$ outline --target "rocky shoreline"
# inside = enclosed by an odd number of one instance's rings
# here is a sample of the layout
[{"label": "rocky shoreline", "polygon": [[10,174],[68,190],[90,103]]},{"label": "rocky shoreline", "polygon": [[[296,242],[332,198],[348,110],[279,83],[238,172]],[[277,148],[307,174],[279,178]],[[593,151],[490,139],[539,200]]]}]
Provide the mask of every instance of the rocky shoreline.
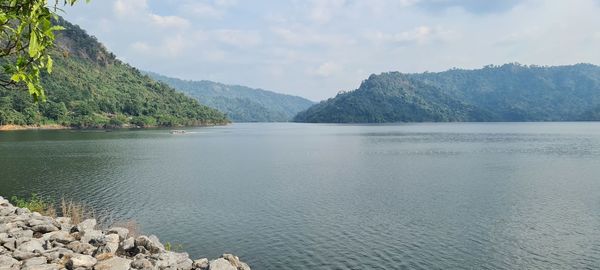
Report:
[{"label": "rocky shoreline", "polygon": [[0,196],[0,270],[56,270],[63,269],[76,270],[92,269],[97,270],[114,269],[118,270],[137,269],[174,269],[189,270],[193,269],[210,270],[251,270],[248,265],[240,261],[238,257],[230,254],[225,254],[219,258],[210,261],[206,258],[195,260],[190,259],[188,254],[167,251],[156,236],[132,236],[127,228],[114,227],[106,230],[96,230],[96,220],[88,219],[78,224],[71,224],[71,219],[62,217],[54,218],[44,216],[36,212],[32,212],[27,209],[15,207],[7,200]]}]

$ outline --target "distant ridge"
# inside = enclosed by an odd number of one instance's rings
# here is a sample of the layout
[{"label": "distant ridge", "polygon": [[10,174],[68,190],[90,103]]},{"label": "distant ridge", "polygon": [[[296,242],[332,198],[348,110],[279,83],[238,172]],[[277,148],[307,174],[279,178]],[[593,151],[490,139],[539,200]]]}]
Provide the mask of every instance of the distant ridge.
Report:
[{"label": "distant ridge", "polygon": [[490,121],[567,121],[600,120],[600,67],[590,64],[582,64],[550,67],[528,66],[514,63],[500,66],[487,66],[481,69],[470,70],[454,69],[443,72],[431,73],[406,74],[395,72],[372,75],[356,90],[339,94],[335,97],[321,102],[298,114],[293,120],[299,122],[360,123],[410,122]]},{"label": "distant ridge", "polygon": [[163,82],[209,106],[216,108],[225,113],[233,122],[285,122],[290,121],[297,113],[310,107],[314,102],[300,97],[276,93],[260,89],[255,89],[243,86],[235,85],[229,85],[205,80],[199,81],[192,81],[179,79],[165,76],[151,72],[145,72],[151,77],[159,81]]}]

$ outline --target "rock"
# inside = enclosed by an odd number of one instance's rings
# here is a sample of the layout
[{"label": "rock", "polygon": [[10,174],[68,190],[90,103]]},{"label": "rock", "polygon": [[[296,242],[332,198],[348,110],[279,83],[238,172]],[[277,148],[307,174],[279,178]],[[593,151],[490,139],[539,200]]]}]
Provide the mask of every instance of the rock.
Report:
[{"label": "rock", "polygon": [[20,228],[16,228],[9,230],[8,234],[15,238],[32,238],[34,234],[33,231],[29,230],[24,230]]},{"label": "rock", "polygon": [[12,266],[17,264],[18,262],[19,261],[15,259],[10,256],[4,255],[0,255],[0,266],[3,266],[12,267]]},{"label": "rock", "polygon": [[116,234],[110,234],[105,237],[106,243],[106,247],[109,253],[116,253],[119,247],[119,242],[120,236]]},{"label": "rock", "polygon": [[46,233],[60,230],[55,226],[51,224],[39,224],[41,225],[36,225],[32,227],[32,231],[35,232],[42,233]]},{"label": "rock", "polygon": [[121,249],[125,251],[130,250],[135,247],[135,241],[133,237],[131,237],[121,242]]},{"label": "rock", "polygon": [[34,257],[28,259],[23,262],[23,267],[33,266],[45,264],[47,263],[47,259],[44,257]]},{"label": "rock", "polygon": [[17,248],[19,251],[28,252],[32,253],[37,251],[38,252],[40,253],[44,251],[43,244],[42,242],[36,239],[31,239],[31,240],[20,244]]},{"label": "rock", "polygon": [[165,252],[159,254],[155,256],[158,260],[156,265],[162,269],[164,268],[175,267],[182,270],[191,270],[193,262],[189,257],[188,253]]},{"label": "rock", "polygon": [[129,235],[129,231],[127,228],[117,227],[113,227],[106,231],[110,234],[117,234],[119,237],[119,241],[123,241],[123,240],[127,239],[128,235]]},{"label": "rock", "polygon": [[87,243],[82,243],[78,241],[75,241],[68,244],[67,247],[68,248],[73,251],[73,252],[82,254],[91,255],[95,249],[94,246],[91,245]]},{"label": "rock", "polygon": [[131,263],[131,267],[135,269],[152,269],[154,268],[152,263],[148,259],[144,258],[139,258],[141,259],[136,259]]},{"label": "rock", "polygon": [[93,246],[98,247],[103,245],[106,244],[105,235],[101,232],[103,231],[93,230],[87,230],[82,232],[84,233],[81,235],[80,242],[92,244]]},{"label": "rock", "polygon": [[67,244],[76,240],[67,232],[65,231],[55,231],[53,232],[47,233],[43,235],[42,239],[50,241],[54,241],[63,244]]},{"label": "rock", "polygon": [[212,270],[238,270],[237,268],[233,266],[230,262],[223,258],[220,258],[209,262],[209,269]]},{"label": "rock", "polygon": [[78,232],[84,232],[90,230],[94,230],[94,229],[97,224],[96,220],[94,219],[87,219],[80,223],[72,229]]},{"label": "rock", "polygon": [[67,261],[66,265],[65,265],[67,269],[86,268],[92,268],[97,262],[97,260],[91,256],[87,255],[77,254],[73,254],[73,256]]},{"label": "rock", "polygon": [[21,270],[57,270],[61,269],[59,265],[57,264],[45,264],[43,265],[37,265],[25,267],[21,268]]},{"label": "rock", "polygon": [[152,235],[148,237],[146,236],[139,236],[139,237],[135,239],[135,246],[138,247],[143,247],[151,253],[157,253],[165,251],[165,249],[156,236]]},{"label": "rock", "polygon": [[207,258],[204,258],[196,260],[193,263],[193,267],[197,269],[206,270],[208,269],[209,265],[209,260]]},{"label": "rock", "polygon": [[94,267],[95,270],[107,270],[111,269],[118,270],[126,270],[130,269],[130,266],[132,261],[131,260],[119,257],[112,257],[112,258],[98,262]]},{"label": "rock", "polygon": [[19,250],[15,250],[12,254],[13,258],[17,259],[18,260],[24,260],[39,256],[38,255],[38,254],[31,252],[27,252]]}]

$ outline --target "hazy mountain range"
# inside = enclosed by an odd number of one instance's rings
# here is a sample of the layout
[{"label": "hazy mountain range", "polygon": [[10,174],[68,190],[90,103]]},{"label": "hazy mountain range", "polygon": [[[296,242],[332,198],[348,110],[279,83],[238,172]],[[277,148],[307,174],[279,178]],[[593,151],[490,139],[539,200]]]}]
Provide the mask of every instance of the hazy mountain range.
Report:
[{"label": "hazy mountain range", "polygon": [[193,97],[202,103],[215,108],[225,113],[233,122],[282,122],[291,121],[294,116],[299,112],[305,110],[315,103],[311,101],[297,96],[287,95],[259,89],[255,89],[243,86],[235,85],[229,85],[205,80],[199,81],[182,80],[165,76],[150,72],[146,72],[149,76]]}]

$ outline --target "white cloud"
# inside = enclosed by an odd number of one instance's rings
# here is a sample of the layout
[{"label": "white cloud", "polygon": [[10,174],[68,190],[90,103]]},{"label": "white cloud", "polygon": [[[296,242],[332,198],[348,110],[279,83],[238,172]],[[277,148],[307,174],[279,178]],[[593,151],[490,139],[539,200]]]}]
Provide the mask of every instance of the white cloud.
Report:
[{"label": "white cloud", "polygon": [[328,77],[333,75],[341,71],[341,66],[336,63],[328,61],[328,62],[323,63],[316,68],[313,73],[316,75],[324,77]]},{"label": "white cloud", "polygon": [[319,23],[327,23],[332,20],[336,11],[340,10],[346,4],[346,0],[312,0],[312,4],[313,6],[309,14],[309,18],[313,21]]},{"label": "white cloud", "polygon": [[216,39],[225,44],[242,48],[255,46],[261,43],[261,38],[259,34],[255,32],[251,32],[231,29],[225,29],[223,30],[218,30],[214,32]]},{"label": "white cloud", "polygon": [[476,68],[489,64],[499,64],[516,61],[526,64],[552,65],[585,62],[600,64],[600,55],[596,52],[600,44],[600,15],[599,0],[517,0],[495,1],[471,0],[271,0],[251,1],[229,0],[102,0],[76,6],[67,10],[66,17],[96,36],[121,58],[142,69],[151,70],[189,79],[213,79],[219,81],[253,86],[306,96],[315,100],[330,97],[340,90],[355,89],[368,74],[394,70],[406,72],[439,71],[454,67]]}]

